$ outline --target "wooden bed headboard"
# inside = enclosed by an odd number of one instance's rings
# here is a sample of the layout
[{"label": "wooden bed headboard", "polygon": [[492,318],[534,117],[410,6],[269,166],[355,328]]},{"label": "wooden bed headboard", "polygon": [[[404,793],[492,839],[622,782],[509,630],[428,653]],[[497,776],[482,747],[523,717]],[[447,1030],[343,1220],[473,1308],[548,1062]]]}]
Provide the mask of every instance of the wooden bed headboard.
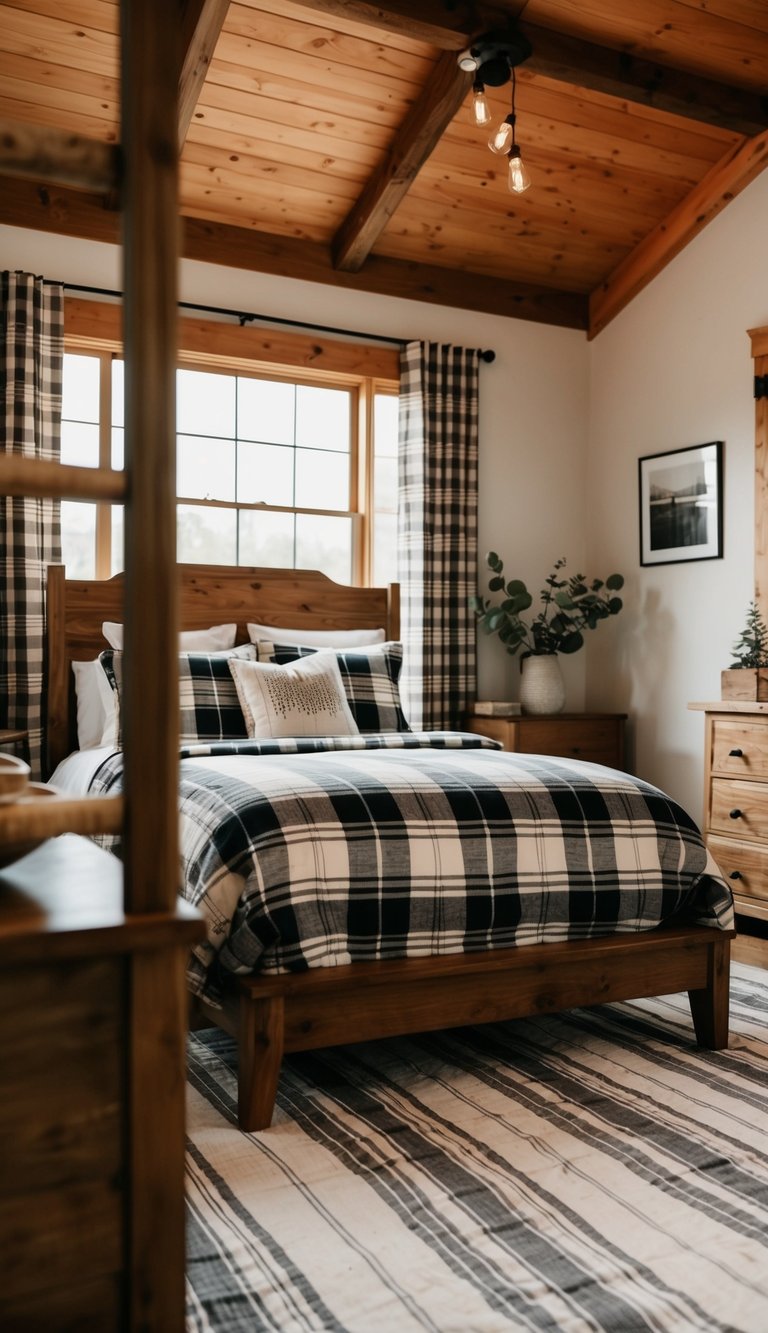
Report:
[{"label": "wooden bed headboard", "polygon": [[[216,624],[237,622],[237,643],[248,642],[246,623],[253,622],[310,630],[384,628],[388,640],[399,638],[399,584],[378,588],[363,588],[337,584],[318,571],[181,564],[177,566],[179,583],[179,630],[203,629]],[[123,621],[124,576],[120,574],[108,580],[67,580],[64,565],[48,567],[47,594],[47,743],[49,772],[77,746],[72,662],[94,659],[107,645],[101,631],[102,621]]]}]

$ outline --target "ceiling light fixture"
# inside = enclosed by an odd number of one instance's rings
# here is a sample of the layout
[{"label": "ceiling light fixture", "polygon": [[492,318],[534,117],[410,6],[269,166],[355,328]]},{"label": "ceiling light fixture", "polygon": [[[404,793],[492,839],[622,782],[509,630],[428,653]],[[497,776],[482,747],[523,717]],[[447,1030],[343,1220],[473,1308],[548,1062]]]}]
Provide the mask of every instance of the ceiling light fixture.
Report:
[{"label": "ceiling light fixture", "polygon": [[476,77],[473,87],[472,117],[475,125],[481,127],[489,124],[492,118],[490,109],[485,94],[485,89],[482,80]]},{"label": "ceiling light fixture", "polygon": [[459,67],[462,71],[472,73],[476,71],[479,65],[479,60],[472,50],[466,50],[459,55],[457,59]]},{"label": "ceiling light fixture", "polygon": [[470,49],[460,54],[458,58],[459,67],[466,72],[474,72],[472,111],[473,122],[480,127],[490,124],[491,116],[485,94],[485,86],[500,87],[511,79],[512,89],[512,103],[510,115],[493,131],[487,145],[495,154],[507,156],[509,161],[508,184],[512,192],[521,193],[529,188],[531,181],[515,136],[516,114],[515,110],[516,68],[532,54],[531,44],[523,34],[513,29],[501,32],[493,32],[477,40]]},{"label": "ceiling light fixture", "polygon": [[[512,98],[510,114],[492,137],[489,145],[495,152],[507,151],[509,167],[508,172],[508,186],[510,191],[519,194],[524,192],[531,186],[531,178],[522,159],[521,151],[515,140],[515,128],[516,120],[515,103],[516,81],[515,68],[511,69]],[[503,139],[504,146],[500,149],[494,145]]]}]

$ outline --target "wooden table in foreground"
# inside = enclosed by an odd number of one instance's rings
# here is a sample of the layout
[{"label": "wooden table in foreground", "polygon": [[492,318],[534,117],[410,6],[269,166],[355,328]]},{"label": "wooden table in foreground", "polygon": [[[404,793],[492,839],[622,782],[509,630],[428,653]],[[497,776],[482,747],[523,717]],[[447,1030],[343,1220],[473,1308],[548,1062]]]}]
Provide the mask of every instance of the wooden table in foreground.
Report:
[{"label": "wooden table in foreground", "polygon": [[[136,1158],[141,1154],[142,1127],[158,1117],[168,1129],[167,1150],[170,1162],[183,1152],[183,1121],[174,1110],[184,1091],[183,1045],[178,1041],[187,1017],[183,977],[189,948],[202,934],[202,923],[194,910],[181,903],[175,912],[127,916],[123,910],[122,864],[116,858],[77,835],[55,837],[0,871],[0,1038],[3,1054],[0,1076],[0,1329],[123,1329],[130,1272],[131,1239],[137,1225],[132,1186]],[[174,1006],[141,1003],[143,979],[156,968],[176,978]],[[135,1072],[139,1061],[152,1065],[154,1097],[148,1106],[137,1094]],[[183,1253],[168,1255],[172,1281],[183,1281]],[[167,1248],[159,1232],[152,1243]]]},{"label": "wooden table in foreground", "polygon": [[19,742],[26,740],[28,736],[28,730],[21,728],[0,728],[0,749],[6,747],[15,748]]},{"label": "wooden table in foreground", "polygon": [[505,750],[521,753],[534,753],[576,758],[602,764],[624,770],[624,729],[626,714],[604,713],[561,713],[553,715],[523,715],[507,718],[491,717],[470,712],[465,718],[464,729],[500,741]]}]

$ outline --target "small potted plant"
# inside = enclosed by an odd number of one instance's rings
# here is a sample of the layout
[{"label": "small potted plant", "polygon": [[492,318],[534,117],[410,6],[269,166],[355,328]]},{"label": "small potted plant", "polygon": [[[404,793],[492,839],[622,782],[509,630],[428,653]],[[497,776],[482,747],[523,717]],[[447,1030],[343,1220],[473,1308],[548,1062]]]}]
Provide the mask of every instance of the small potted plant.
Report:
[{"label": "small potted plant", "polygon": [[768,702],[768,627],[755,601],[749,603],[744,630],[731,649],[735,659],[730,668],[721,672],[721,697],[727,699],[756,702]]},{"label": "small potted plant", "polygon": [[[559,576],[567,561],[564,557],[557,560],[540,593],[541,608],[526,625],[520,614],[533,606],[533,598],[522,580],[504,581],[503,562],[493,550],[485,557],[491,573],[488,586],[491,593],[502,593],[502,600],[497,603],[482,596],[471,597],[470,604],[478,619],[480,629],[487,634],[497,633],[507,652],[513,656],[520,651],[523,676],[520,696],[524,711],[547,713],[561,711],[565,696],[557,654],[572,654],[584,646],[584,630],[596,628],[600,621],[615,615],[622,609],[622,600],[614,594],[623,587],[624,579],[620,574],[612,574],[606,580],[594,579],[589,583],[580,573],[566,578]],[[536,674],[545,673],[548,679],[547,687],[534,685],[529,664],[537,663]]]}]

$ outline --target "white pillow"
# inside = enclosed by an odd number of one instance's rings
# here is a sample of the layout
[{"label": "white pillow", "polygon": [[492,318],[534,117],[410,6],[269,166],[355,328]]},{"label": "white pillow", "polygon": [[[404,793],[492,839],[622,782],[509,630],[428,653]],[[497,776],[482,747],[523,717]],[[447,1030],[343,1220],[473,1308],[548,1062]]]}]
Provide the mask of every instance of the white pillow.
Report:
[{"label": "white pillow", "polygon": [[84,750],[105,745],[116,745],[117,729],[117,716],[115,695],[98,658],[91,661],[71,663],[74,674],[77,710],[77,732],[79,749]]},{"label": "white pillow", "polygon": [[[200,630],[180,631],[179,636],[179,651],[194,652],[211,652],[234,648],[237,626],[233,623]],[[104,622],[102,626],[102,633],[111,647],[117,650],[123,650],[123,627],[122,623]]]},{"label": "white pillow", "polygon": [[229,665],[236,687],[249,737],[304,737],[358,735],[359,731],[347,702],[337,659],[333,653],[320,651],[284,666],[240,660],[230,659]]},{"label": "white pillow", "polygon": [[251,642],[257,644],[261,639],[287,646],[296,645],[321,648],[347,648],[372,645],[386,642],[385,629],[336,630],[318,631],[284,628],[259,624],[248,623],[247,628]]}]

